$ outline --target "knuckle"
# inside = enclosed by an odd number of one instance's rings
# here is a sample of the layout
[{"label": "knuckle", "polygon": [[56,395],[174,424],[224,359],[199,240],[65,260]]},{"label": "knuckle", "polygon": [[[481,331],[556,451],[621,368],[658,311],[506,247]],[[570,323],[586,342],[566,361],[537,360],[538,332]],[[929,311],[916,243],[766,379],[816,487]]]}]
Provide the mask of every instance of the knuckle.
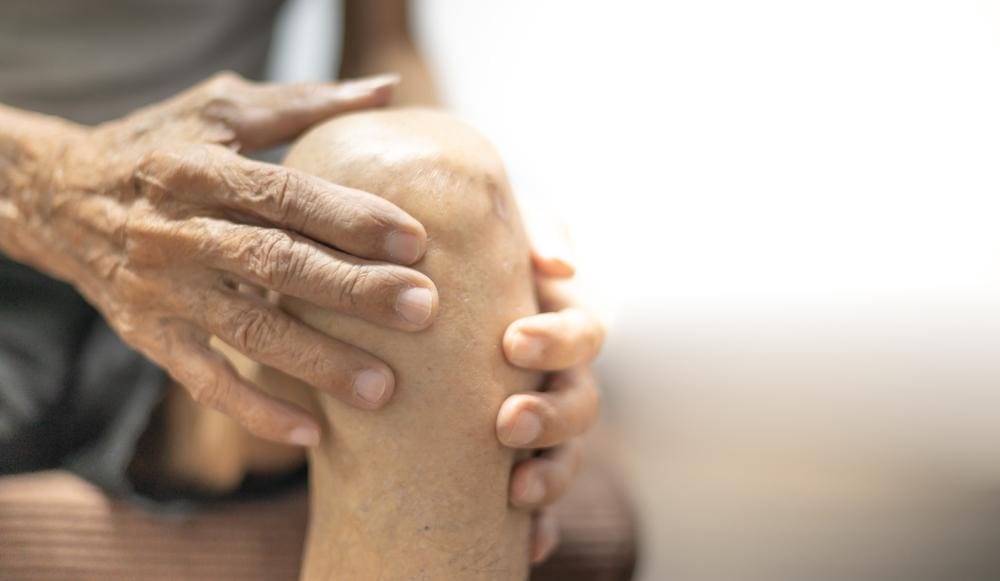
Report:
[{"label": "knuckle", "polygon": [[407,278],[396,272],[394,268],[378,265],[341,263],[335,277],[338,284],[340,304],[354,309],[365,308],[377,308],[382,305],[389,309],[394,302],[398,289],[405,286],[415,286]]},{"label": "knuckle", "polygon": [[243,77],[231,71],[223,71],[212,76],[198,88],[198,105],[204,118],[211,121],[232,122],[239,108],[238,96],[242,93],[248,83]]},{"label": "knuckle", "polygon": [[397,223],[384,206],[380,197],[373,200],[366,199],[351,206],[350,211],[344,212],[338,218],[338,222],[342,223],[345,228],[360,235],[367,234],[379,239],[383,238],[386,233],[395,229]]},{"label": "knuckle", "polygon": [[558,438],[566,431],[566,414],[561,411],[549,398],[542,396],[536,396],[529,400],[530,405],[526,407],[536,414],[540,421],[542,426],[542,431],[549,439]]},{"label": "knuckle", "polygon": [[303,351],[300,357],[300,363],[303,367],[305,376],[313,378],[321,378],[325,384],[339,384],[345,380],[339,378],[339,374],[335,373],[331,368],[331,361],[328,353],[318,343],[311,347]]},{"label": "knuckle", "polygon": [[564,399],[556,395],[544,393],[537,393],[534,400],[535,404],[534,411],[540,415],[544,422],[554,423],[563,421],[567,415],[565,411]]},{"label": "knuckle", "polygon": [[[262,174],[257,176],[254,183],[258,184],[255,194],[254,202],[263,206],[280,222],[285,224],[290,217],[295,199],[294,192],[300,189],[301,185],[300,180],[292,171],[268,168],[258,173]],[[298,229],[300,225],[287,224]]]},{"label": "knuckle", "polygon": [[165,148],[156,148],[144,153],[136,162],[132,175],[133,181],[143,189],[144,193],[149,197],[171,191],[183,186],[193,177],[199,173],[198,164],[193,161],[192,156],[187,156],[177,150]]},{"label": "knuckle", "polygon": [[245,353],[265,353],[273,350],[275,345],[287,334],[287,327],[282,318],[277,316],[265,308],[255,308],[251,307],[237,311],[231,319],[230,326],[230,334],[236,348]]},{"label": "knuckle", "polygon": [[165,263],[169,253],[169,245],[166,241],[164,227],[155,217],[142,210],[141,205],[132,205],[128,212],[125,223],[122,227],[125,257],[128,264],[137,267],[157,265]]},{"label": "knuckle", "polygon": [[143,153],[136,162],[133,172],[133,179],[141,183],[156,182],[161,174],[165,174],[165,169],[171,165],[174,157],[173,152],[163,149],[153,149]]},{"label": "knuckle", "polygon": [[340,263],[336,278],[338,283],[340,302],[343,305],[355,308],[363,301],[370,287],[369,279],[372,277],[372,271],[369,267],[360,265],[352,265],[345,263]]},{"label": "knuckle", "polygon": [[267,231],[262,235],[246,242],[244,248],[244,267],[247,273],[251,278],[273,290],[280,290],[294,277],[303,270],[303,262],[296,250],[295,244],[291,237],[280,231]]}]

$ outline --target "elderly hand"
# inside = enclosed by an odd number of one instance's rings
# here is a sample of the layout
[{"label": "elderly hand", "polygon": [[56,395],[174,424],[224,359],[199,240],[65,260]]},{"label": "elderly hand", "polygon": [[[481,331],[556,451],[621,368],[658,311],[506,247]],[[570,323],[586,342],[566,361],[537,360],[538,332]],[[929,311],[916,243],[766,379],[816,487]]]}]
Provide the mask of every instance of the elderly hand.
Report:
[{"label": "elderly hand", "polygon": [[497,434],[503,444],[516,448],[543,449],[539,455],[515,464],[510,481],[510,498],[514,506],[536,511],[531,548],[532,563],[540,563],[551,553],[558,541],[558,527],[550,506],[564,494],[579,468],[582,451],[581,437],[594,423],[598,417],[599,395],[590,365],[600,349],[605,333],[600,322],[577,305],[563,283],[575,273],[572,265],[560,252],[542,252],[536,242],[533,254],[541,313],[515,321],[507,329],[503,341],[506,357],[514,365],[528,369],[552,372],[541,392],[512,395],[502,404],[497,421]]},{"label": "elderly hand", "polygon": [[59,152],[39,161],[47,183],[36,185],[27,220],[34,222],[32,262],[75,285],[124,339],[169,372],[198,400],[233,417],[251,432],[266,439],[302,445],[317,444],[320,432],[315,420],[299,408],[264,394],[244,379],[208,344],[213,334],[259,363],[274,367],[362,409],[379,408],[393,393],[394,377],[388,366],[368,353],[314,331],[257,295],[238,290],[244,284],[261,287],[392,328],[415,332],[430,325],[438,297],[431,279],[404,265],[416,262],[424,253],[426,234],[420,223],[394,205],[374,195],[329,183],[291,169],[247,159],[236,153],[286,143],[317,122],[341,112],[385,104],[397,80],[385,77],[337,83],[280,86],[252,83],[231,74],[221,74],[168,101],[98,127],[67,126]]}]

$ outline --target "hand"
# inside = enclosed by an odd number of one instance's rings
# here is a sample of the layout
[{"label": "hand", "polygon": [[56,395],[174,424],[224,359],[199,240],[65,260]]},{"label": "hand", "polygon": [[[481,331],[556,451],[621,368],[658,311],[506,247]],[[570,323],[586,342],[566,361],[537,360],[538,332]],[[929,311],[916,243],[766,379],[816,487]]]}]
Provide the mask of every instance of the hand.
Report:
[{"label": "hand", "polygon": [[558,525],[550,506],[563,495],[579,468],[582,452],[581,436],[594,424],[598,415],[599,396],[589,364],[597,355],[604,337],[604,329],[599,321],[576,305],[563,280],[573,275],[574,267],[557,245],[541,245],[536,235],[533,254],[541,313],[515,321],[507,329],[503,342],[506,357],[514,365],[528,369],[552,372],[541,392],[512,395],[504,402],[498,415],[497,434],[503,444],[516,448],[544,449],[539,454],[514,466],[510,481],[510,496],[512,505],[535,511],[531,554],[533,563],[542,562],[554,549],[558,541]]},{"label": "hand", "polygon": [[341,112],[386,104],[396,80],[384,77],[340,83],[278,86],[252,83],[231,74],[221,74],[172,99],[102,126],[69,128],[59,156],[52,156],[43,175],[54,176],[28,214],[35,219],[35,261],[44,270],[73,282],[124,339],[169,372],[199,401],[230,415],[258,437],[305,446],[319,443],[319,424],[302,409],[267,395],[245,380],[208,344],[212,334],[257,362],[274,367],[361,408],[374,409],[385,403],[395,388],[391,369],[372,355],[314,331],[256,294],[240,292],[240,285],[261,287],[392,328],[413,332],[429,325],[437,307],[436,289],[427,276],[402,266],[417,261],[425,250],[426,234],[420,223],[394,205],[374,195],[333,184],[291,169],[247,159],[236,152],[286,143],[317,122]]}]

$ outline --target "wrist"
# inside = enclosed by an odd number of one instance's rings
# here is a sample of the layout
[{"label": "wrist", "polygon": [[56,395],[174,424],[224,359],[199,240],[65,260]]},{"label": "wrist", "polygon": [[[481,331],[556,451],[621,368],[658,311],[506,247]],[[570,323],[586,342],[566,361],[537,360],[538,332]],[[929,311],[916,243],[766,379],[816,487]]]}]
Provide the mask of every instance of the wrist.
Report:
[{"label": "wrist", "polygon": [[62,173],[61,161],[74,140],[85,132],[85,128],[61,119],[0,106],[0,201],[0,251],[12,258],[46,270],[45,256],[52,253],[40,251],[49,243],[44,233],[52,206],[52,197]]}]

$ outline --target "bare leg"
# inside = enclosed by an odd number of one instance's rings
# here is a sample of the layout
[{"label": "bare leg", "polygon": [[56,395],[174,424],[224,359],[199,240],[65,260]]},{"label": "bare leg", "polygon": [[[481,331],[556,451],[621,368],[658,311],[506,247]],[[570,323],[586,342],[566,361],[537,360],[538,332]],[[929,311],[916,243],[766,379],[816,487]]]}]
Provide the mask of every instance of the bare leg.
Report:
[{"label": "bare leg", "polygon": [[[310,132],[294,147],[285,164],[342,184],[381,194],[424,223],[429,240],[426,256],[417,266],[437,283],[440,299],[438,320],[425,332],[412,334],[390,331],[288,299],[284,306],[318,329],[374,353],[392,366],[398,381],[393,401],[382,411],[373,413],[350,409],[332,399],[319,397],[318,408],[327,421],[324,443],[311,455],[312,518],[304,566],[305,579],[525,579],[528,571],[528,515],[510,510],[507,495],[512,453],[499,445],[493,426],[500,403],[510,393],[535,388],[539,378],[511,368],[502,357],[501,338],[509,322],[536,311],[525,236],[501,164],[492,148],[475,132],[444,114],[425,111],[388,111],[342,116]],[[295,390],[312,397],[313,391],[294,385],[294,381],[265,370],[259,380],[283,396]]]},{"label": "bare leg", "polygon": [[[510,393],[536,388],[540,378],[509,366],[502,355],[501,338],[508,323],[536,311],[525,235],[500,161],[491,146],[470,128],[441,113],[413,110],[356,113],[332,120],[301,138],[285,163],[337,183],[381,194],[424,223],[429,239],[426,257],[415,266],[436,281],[440,302],[436,322],[423,333],[390,331],[291,299],[282,299],[282,306],[322,332],[370,351],[388,363],[396,373],[396,394],[385,409],[373,413],[350,408],[274,370],[257,367],[223,347],[240,370],[272,393],[314,410],[326,422],[323,443],[310,454],[311,519],[303,569],[303,579],[527,579],[529,516],[508,507],[508,479],[514,454],[499,444],[493,427],[501,401]],[[288,448],[258,442],[220,415],[195,407],[178,394],[166,454],[175,473],[218,489],[234,485],[244,473],[295,464],[302,456]]]}]

